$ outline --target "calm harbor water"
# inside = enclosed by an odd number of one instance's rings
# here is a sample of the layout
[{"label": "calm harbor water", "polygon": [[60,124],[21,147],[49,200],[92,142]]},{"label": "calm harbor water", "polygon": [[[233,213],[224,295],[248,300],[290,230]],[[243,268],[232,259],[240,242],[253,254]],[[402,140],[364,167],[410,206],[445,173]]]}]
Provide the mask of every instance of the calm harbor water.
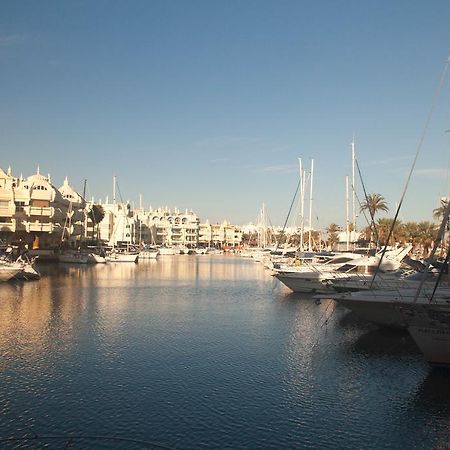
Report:
[{"label": "calm harbor water", "polygon": [[[176,449],[360,448],[365,449],[396,448],[448,448],[450,437],[450,375],[430,370],[407,333],[379,329],[356,318],[330,300],[318,304],[309,296],[293,294],[258,263],[235,256],[179,256],[130,264],[116,264],[91,266],[41,265],[43,276],[38,282],[0,284],[0,438],[43,436],[100,436],[136,439]],[[70,448],[144,448],[130,442],[74,439]],[[64,441],[50,440],[0,443],[1,448],[64,448]]]}]

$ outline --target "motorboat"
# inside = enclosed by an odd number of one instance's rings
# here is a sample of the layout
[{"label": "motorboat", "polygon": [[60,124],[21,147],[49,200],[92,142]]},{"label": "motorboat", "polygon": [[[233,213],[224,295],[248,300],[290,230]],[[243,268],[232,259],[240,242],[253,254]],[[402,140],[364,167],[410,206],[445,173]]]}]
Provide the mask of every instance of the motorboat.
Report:
[{"label": "motorboat", "polygon": [[430,365],[437,366],[450,367],[450,288],[438,289],[433,297],[433,301],[425,303],[422,302],[414,304],[410,311],[411,316],[408,331]]},{"label": "motorboat", "polygon": [[336,255],[323,264],[315,264],[299,260],[298,263],[288,267],[283,266],[274,269],[274,276],[294,292],[313,293],[335,293],[335,288],[332,283],[338,279],[344,279],[352,274],[363,275],[370,279],[376,271],[395,273],[399,268],[402,260],[411,247],[408,246],[397,249],[393,249],[385,252],[384,259],[378,252],[375,256],[352,253],[347,253]]}]

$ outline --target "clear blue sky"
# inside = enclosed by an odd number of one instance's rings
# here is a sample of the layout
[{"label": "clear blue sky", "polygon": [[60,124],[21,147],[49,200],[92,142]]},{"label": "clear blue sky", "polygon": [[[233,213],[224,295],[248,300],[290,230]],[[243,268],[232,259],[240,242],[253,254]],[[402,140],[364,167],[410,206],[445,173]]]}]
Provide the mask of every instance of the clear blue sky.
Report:
[{"label": "clear blue sky", "polygon": [[[392,210],[399,200],[450,48],[450,4],[449,0],[343,1],[250,1],[184,1],[110,1],[39,1],[3,0],[0,4],[0,124],[1,168],[12,167],[14,175],[34,173],[39,163],[42,173],[51,173],[53,182],[59,186],[66,175],[79,191],[87,178],[90,195],[103,199],[112,192],[112,178],[115,173],[124,199],[138,202],[140,192],[146,205],[194,209],[202,220],[219,221],[226,219],[239,225],[255,220],[264,201],[272,224],[283,224],[298,181],[298,158],[315,160],[314,189],[314,226],[323,228],[332,222],[345,224],[345,176],[351,173],[350,143],[354,133],[357,155],[368,191],[383,194]],[[400,217],[404,220],[429,220],[440,195],[447,195],[450,146],[449,81],[440,96]],[[358,182],[358,196],[363,195]]]}]

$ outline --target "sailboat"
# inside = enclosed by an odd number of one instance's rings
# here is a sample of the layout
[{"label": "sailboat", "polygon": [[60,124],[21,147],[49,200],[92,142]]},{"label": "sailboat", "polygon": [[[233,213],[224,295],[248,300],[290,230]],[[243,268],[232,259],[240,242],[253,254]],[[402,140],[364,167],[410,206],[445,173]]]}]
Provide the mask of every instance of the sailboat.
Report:
[{"label": "sailboat", "polygon": [[[61,263],[86,264],[89,262],[88,255],[81,252],[79,249],[65,248],[58,254],[58,261]],[[67,244],[69,237],[70,239],[72,224],[72,218],[74,214],[73,206],[70,200],[66,216],[64,227],[62,232],[61,241],[61,245],[62,247],[66,241]],[[67,238],[65,237],[67,232]]]},{"label": "sailboat", "polygon": [[[117,245],[116,237],[115,237],[120,220],[115,221],[109,244],[110,248],[106,253],[106,262],[137,262],[139,253],[135,246],[131,243],[127,242],[122,245]],[[125,208],[123,200],[121,204],[116,204],[115,192],[116,188],[116,178],[114,175],[113,180],[113,194],[114,216],[115,219],[121,217],[128,225],[129,221],[128,212],[129,206]]]}]

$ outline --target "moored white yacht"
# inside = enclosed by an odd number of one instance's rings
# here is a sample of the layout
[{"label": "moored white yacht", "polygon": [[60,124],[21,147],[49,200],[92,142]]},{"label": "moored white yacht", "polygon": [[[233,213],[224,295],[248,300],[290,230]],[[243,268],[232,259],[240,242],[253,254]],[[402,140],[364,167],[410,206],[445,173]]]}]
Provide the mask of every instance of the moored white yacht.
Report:
[{"label": "moored white yacht", "polygon": [[380,258],[379,254],[373,256],[348,253],[337,255],[326,262],[322,264],[301,263],[301,264],[288,267],[282,266],[278,269],[274,269],[274,276],[294,292],[313,293],[331,293],[335,292],[333,284],[334,279],[347,277],[349,273],[365,274],[371,278],[377,268],[383,272],[394,272],[400,267],[401,261],[410,248],[409,246],[405,248],[396,249],[387,251],[380,264]]},{"label": "moored white yacht", "polygon": [[180,251],[177,247],[169,246],[160,246],[162,247],[158,247],[159,253],[161,255],[175,255],[180,253]]},{"label": "moored white yacht", "polygon": [[416,303],[412,309],[412,315],[408,329],[410,334],[423,354],[425,359],[433,366],[439,366],[450,367],[450,288],[444,290],[438,289],[432,302],[428,303]]},{"label": "moored white yacht", "polygon": [[136,251],[118,248],[113,248],[112,250],[106,253],[106,262],[129,262],[136,263],[140,254]]},{"label": "moored white yacht", "polygon": [[159,254],[159,249],[155,247],[156,248],[149,247],[145,247],[141,249],[139,253],[139,259],[156,259]]}]

